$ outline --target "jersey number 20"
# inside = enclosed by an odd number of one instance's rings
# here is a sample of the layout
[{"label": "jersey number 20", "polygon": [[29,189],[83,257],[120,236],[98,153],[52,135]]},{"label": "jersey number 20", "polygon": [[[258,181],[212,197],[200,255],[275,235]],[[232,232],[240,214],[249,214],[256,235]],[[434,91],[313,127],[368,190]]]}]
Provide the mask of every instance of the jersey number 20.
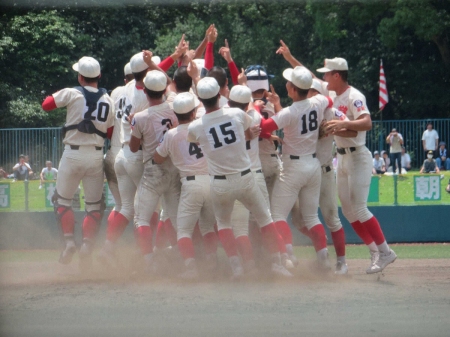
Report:
[{"label": "jersey number 20", "polygon": [[[99,102],[97,107],[97,102],[93,103],[87,102],[86,104],[88,108],[88,109],[84,115],[84,119],[91,120],[96,120],[96,119],[101,122],[106,122],[109,112],[109,104],[104,102]],[[95,116],[92,114],[96,111],[97,111],[97,115]]]}]

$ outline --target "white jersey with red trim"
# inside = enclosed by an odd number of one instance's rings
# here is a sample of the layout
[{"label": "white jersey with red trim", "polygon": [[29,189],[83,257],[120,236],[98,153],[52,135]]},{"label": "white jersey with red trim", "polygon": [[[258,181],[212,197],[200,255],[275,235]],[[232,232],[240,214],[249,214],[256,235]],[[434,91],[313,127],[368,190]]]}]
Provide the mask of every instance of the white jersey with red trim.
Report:
[{"label": "white jersey with red trim", "polygon": [[[350,86],[344,93],[335,97],[333,107],[343,112],[347,117],[351,121],[358,119],[362,114],[370,114],[367,106],[365,97],[360,91]],[[337,147],[342,148],[355,147],[365,145],[366,139],[366,131],[358,131],[358,135],[356,137],[350,138],[335,136],[335,139]]]},{"label": "white jersey with red trim", "polygon": [[119,110],[115,117],[121,120],[121,143],[125,144],[129,143],[131,136],[131,127],[130,122],[128,119],[131,114],[139,112],[144,110],[149,107],[148,99],[142,87],[136,87],[136,82],[133,80],[126,85],[123,95],[120,97],[119,106]]},{"label": "white jersey with red trim", "polygon": [[168,103],[164,102],[162,104],[151,106],[147,109],[135,114],[131,124],[132,126],[132,131],[131,135],[139,139],[143,139],[142,143],[143,153],[143,159],[144,163],[153,158],[153,155],[156,149],[163,138],[165,133],[173,127],[178,126],[178,119]]},{"label": "white jersey with red trim", "polygon": [[311,98],[294,103],[290,106],[282,110],[272,117],[279,129],[283,128],[284,136],[283,155],[289,155],[302,156],[314,154],[316,151],[318,137],[320,124],[323,119],[325,109],[332,104],[332,100],[320,94]]},{"label": "white jersey with red trim", "polygon": [[[108,128],[114,126],[114,103],[110,96],[105,92],[98,100],[96,105],[88,107],[85,97],[82,92],[74,88],[66,88],[57,92],[52,95],[54,99],[57,108],[66,107],[67,109],[65,126],[76,125],[86,119],[88,119],[92,121],[97,130],[106,134]],[[104,138],[96,134],[83,133],[75,129],[67,131],[63,141],[64,144],[81,146],[90,145],[100,147],[104,147]],[[85,85],[86,90],[93,93],[97,93],[99,89]]]},{"label": "white jersey with red trim", "polygon": [[173,164],[179,170],[181,178],[188,176],[201,175],[208,175],[208,167],[206,159],[200,147],[195,143],[191,143],[187,141],[187,137],[189,124],[181,124],[165,133],[163,140],[156,149],[156,150],[160,156],[165,157],[170,156]]},{"label": "white jersey with red trim", "polygon": [[251,165],[249,156],[246,149],[245,131],[252,125],[252,118],[240,109],[234,108],[222,108],[204,115],[190,124],[188,130],[188,142],[198,143],[203,152],[206,156],[210,175],[225,175],[238,173],[249,169]]},{"label": "white jersey with red trim", "polygon": [[[325,136],[319,139],[317,143],[316,156],[319,160],[321,165],[330,164],[333,158],[332,154],[332,150],[333,146],[334,136],[327,133]],[[328,121],[333,120],[348,120],[348,118],[340,111],[334,108],[326,108],[324,115],[324,120]]]}]

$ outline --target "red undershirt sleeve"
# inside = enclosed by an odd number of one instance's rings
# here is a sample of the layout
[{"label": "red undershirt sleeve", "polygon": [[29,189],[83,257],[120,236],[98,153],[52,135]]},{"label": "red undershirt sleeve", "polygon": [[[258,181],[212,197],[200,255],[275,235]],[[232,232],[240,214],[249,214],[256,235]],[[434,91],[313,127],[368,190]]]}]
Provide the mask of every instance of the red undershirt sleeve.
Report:
[{"label": "red undershirt sleeve", "polygon": [[328,100],[329,105],[328,103],[328,108],[332,108],[333,106],[333,102],[331,98],[327,96],[325,96]]},{"label": "red undershirt sleeve", "polygon": [[214,65],[214,61],[213,48],[214,44],[212,42],[208,42],[206,47],[205,58],[205,68],[209,71]]},{"label": "red undershirt sleeve", "polygon": [[42,104],[42,107],[44,111],[50,111],[57,108],[55,101],[53,96],[48,96],[44,101]]},{"label": "red undershirt sleeve", "polygon": [[240,73],[234,61],[230,61],[232,62],[228,63],[228,67],[230,72],[231,78],[234,85],[238,85],[238,76]]},{"label": "red undershirt sleeve", "polygon": [[114,126],[113,126],[107,129],[107,138],[110,139],[112,138],[113,130],[114,130]]},{"label": "red undershirt sleeve", "polygon": [[171,56],[168,56],[167,58],[162,61],[158,64],[159,67],[166,72],[167,72],[174,63],[175,62]]},{"label": "red undershirt sleeve", "polygon": [[272,132],[278,129],[278,125],[276,123],[272,118],[266,119],[262,118],[261,121],[260,128],[261,126],[261,132],[260,137],[263,138],[270,138]]}]

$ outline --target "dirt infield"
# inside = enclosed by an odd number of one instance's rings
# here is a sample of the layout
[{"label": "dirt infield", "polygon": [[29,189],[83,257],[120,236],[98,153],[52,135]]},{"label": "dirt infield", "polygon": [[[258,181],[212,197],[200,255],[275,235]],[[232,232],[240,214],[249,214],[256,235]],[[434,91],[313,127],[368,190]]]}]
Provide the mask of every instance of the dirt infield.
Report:
[{"label": "dirt infield", "polygon": [[315,274],[310,267],[311,261],[302,261],[293,280],[283,281],[260,279],[235,283],[219,280],[184,284],[174,280],[131,280],[127,274],[108,278],[103,274],[87,277],[79,276],[75,266],[61,266],[54,262],[5,262],[0,264],[1,275],[0,280],[0,336],[171,336],[344,336],[450,336],[450,259],[433,260],[399,260],[387,268],[384,276],[378,281],[376,276],[363,273],[369,260],[349,260],[350,276],[336,279],[333,275]]}]

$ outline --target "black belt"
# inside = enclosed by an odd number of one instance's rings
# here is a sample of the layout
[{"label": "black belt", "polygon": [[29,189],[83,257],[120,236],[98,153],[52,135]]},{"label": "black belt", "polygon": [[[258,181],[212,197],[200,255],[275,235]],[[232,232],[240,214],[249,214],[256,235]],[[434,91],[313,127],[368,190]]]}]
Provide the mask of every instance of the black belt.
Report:
[{"label": "black belt", "polygon": [[278,155],[276,154],[272,154],[269,156],[274,157],[278,157]]},{"label": "black belt", "polygon": [[[139,150],[142,150],[142,145],[140,145],[139,148]],[[122,144],[122,148],[124,148],[125,144]],[[130,145],[128,144],[127,144],[128,146]]]},{"label": "black belt", "polygon": [[[224,175],[216,175],[215,174],[214,179],[218,179],[225,180],[226,178],[226,176]],[[246,170],[241,172],[241,176],[243,176],[251,172],[251,170],[249,169]]]},{"label": "black belt", "polygon": [[325,166],[327,167],[322,167],[322,171],[325,173],[327,173],[331,171],[331,167],[329,166]]},{"label": "black belt", "polygon": [[[70,148],[73,150],[79,150],[80,146],[78,145],[70,145]],[[102,147],[95,146],[95,149],[97,150],[101,150],[104,148]]]},{"label": "black belt", "polygon": [[255,172],[258,173],[262,173],[262,169],[259,169]]},{"label": "black belt", "polygon": [[346,150],[347,149],[351,152],[352,152],[356,151],[356,147],[351,147],[347,148],[338,148],[336,149],[339,154],[343,155],[347,153]]},{"label": "black belt", "polygon": [[188,181],[190,181],[195,180],[195,176],[187,176],[186,179]]},{"label": "black belt", "polygon": [[[298,156],[290,155],[290,159],[293,160],[299,160],[300,158],[300,156]],[[312,157],[315,158],[316,158],[316,153],[312,154]],[[304,157],[306,156],[301,156]]]}]

